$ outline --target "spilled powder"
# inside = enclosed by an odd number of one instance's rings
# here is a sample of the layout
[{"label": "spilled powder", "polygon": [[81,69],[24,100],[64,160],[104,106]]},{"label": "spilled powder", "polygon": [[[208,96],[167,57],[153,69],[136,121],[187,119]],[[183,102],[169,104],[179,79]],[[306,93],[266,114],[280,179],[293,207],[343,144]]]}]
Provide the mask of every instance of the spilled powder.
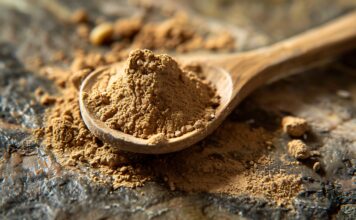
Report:
[{"label": "spilled powder", "polygon": [[[45,146],[52,151],[60,164],[69,169],[75,169],[89,168],[87,172],[94,182],[106,182],[112,184],[113,188],[142,186],[146,181],[157,181],[164,180],[171,190],[181,190],[191,192],[225,193],[235,195],[244,195],[265,198],[277,204],[288,206],[301,189],[300,176],[295,174],[289,174],[277,166],[273,158],[269,156],[270,151],[268,144],[272,137],[271,133],[261,128],[251,128],[248,124],[227,121],[219,128],[211,138],[184,151],[167,155],[155,156],[133,155],[121,152],[113,147],[102,142],[90,133],[82,121],[78,104],[78,90],[71,79],[75,78],[70,71],[63,71],[62,76],[67,76],[67,81],[53,105],[47,112],[45,127],[38,132],[38,137],[43,137]],[[91,175],[92,171],[101,175]]]},{"label": "spilled powder", "polygon": [[191,24],[193,23],[188,16],[184,14],[176,14],[175,16],[162,22],[154,23],[149,23],[142,25],[140,31],[138,31],[132,42],[134,48],[160,49],[173,50],[181,52],[185,52],[206,49],[204,50],[223,51],[230,51],[234,49],[236,44],[235,39],[230,32],[209,33],[202,34],[197,31],[197,27]]},{"label": "spilled powder", "polygon": [[211,138],[184,151],[173,154],[156,156],[148,156],[127,154],[117,150],[111,146],[103,143],[92,135],[81,120],[77,97],[78,93],[73,84],[69,82],[69,86],[64,89],[52,108],[47,111],[46,127],[42,130],[46,147],[52,151],[61,165],[71,169],[79,169],[86,166],[100,174],[92,177],[93,181],[111,183],[114,189],[124,186],[129,187],[141,186],[148,181],[158,181],[163,180],[171,190],[180,190],[190,192],[224,193],[234,195],[243,195],[264,198],[279,205],[289,206],[292,200],[301,190],[300,176],[296,174],[288,174],[277,166],[274,158],[269,155],[270,151],[267,144],[272,137],[271,133],[261,128],[251,128],[248,124],[227,121],[219,128]]},{"label": "spilled powder", "polygon": [[[95,182],[112,184],[113,188],[142,186],[147,181],[163,182],[172,190],[179,190],[191,192],[200,192],[221,193],[233,195],[244,195],[263,198],[278,205],[290,206],[293,199],[301,190],[300,175],[287,173],[281,166],[278,157],[272,157],[271,144],[273,133],[262,128],[253,128],[248,124],[227,119],[223,124],[212,136],[198,144],[186,150],[172,154],[156,156],[130,154],[119,151],[113,147],[102,142],[90,133],[81,119],[78,101],[78,88],[83,79],[93,70],[98,67],[127,59],[128,52],[120,49],[114,43],[111,50],[103,54],[92,52],[86,53],[79,51],[75,54],[70,68],[61,68],[50,66],[44,66],[39,73],[51,80],[58,86],[59,93],[55,96],[51,96],[51,107],[47,109],[44,127],[34,133],[43,140],[43,145],[53,153],[57,161],[65,168],[83,172]],[[174,46],[185,45],[181,48],[189,48],[189,40],[173,40],[164,40],[166,36],[173,34],[174,30],[168,28],[167,35],[162,35],[162,39],[167,42],[159,48],[170,48]],[[133,32],[126,35],[122,33],[114,33],[131,39],[135,42],[139,42],[138,37],[144,29],[134,28]],[[162,30],[161,23],[156,26],[152,25],[154,30]],[[211,48],[218,50],[221,45],[211,45]],[[198,44],[200,49],[205,47],[205,43]],[[183,35],[183,39],[187,39],[187,35]],[[160,46],[154,43],[152,47]],[[191,32],[189,27],[187,33]],[[40,98],[44,94],[39,94]]]},{"label": "spilled powder", "polygon": [[108,127],[142,138],[149,138],[153,137],[152,141],[157,142],[162,141],[166,138],[178,137],[193,130],[202,128],[211,120],[215,117],[215,109],[219,104],[219,99],[215,91],[209,83],[201,79],[193,72],[186,70],[182,70],[176,61],[167,55],[156,55],[152,52],[148,50],[136,50],[131,52],[123,70],[118,72],[110,78],[107,86],[103,88],[103,81],[108,81],[106,77],[102,80],[99,80],[93,88],[86,96],[86,102],[88,106],[100,120],[104,121]]},{"label": "spilled powder", "polygon": [[279,205],[289,205],[291,201],[298,193],[301,189],[300,176],[293,174],[288,174],[277,166],[274,158],[269,153],[267,142],[272,138],[272,134],[261,128],[253,129],[248,125],[242,123],[230,122],[225,122],[215,133],[211,139],[200,145],[186,151],[168,157],[163,161],[154,164],[160,174],[164,176],[169,186],[174,189],[175,188],[190,192],[197,192],[224,193],[234,195],[246,195],[264,198],[274,201]]},{"label": "spilled powder", "polygon": [[184,13],[176,13],[168,19],[160,21],[145,19],[145,15],[137,17],[120,18],[113,22],[105,22],[92,26],[87,23],[80,22],[83,18],[88,19],[82,11],[78,11],[73,14],[73,22],[78,23],[76,31],[78,36],[90,42],[94,45],[102,45],[106,44],[121,48],[139,48],[169,50],[183,52],[201,50],[224,51],[232,51],[236,46],[236,40],[228,30],[215,33],[207,28],[202,28],[197,24],[193,24],[191,19]]},{"label": "spilled powder", "polygon": [[79,164],[85,164],[98,170],[106,174],[111,175],[113,185],[127,186],[132,187],[141,185],[149,178],[141,175],[140,165],[128,164],[127,158],[118,151],[104,143],[92,135],[83,122],[81,118],[78,104],[77,91],[74,87],[70,86],[62,90],[61,96],[57,98],[56,102],[52,108],[47,112],[46,127],[42,130],[45,139],[44,144],[55,154],[57,159],[62,165],[69,166],[75,166]]}]

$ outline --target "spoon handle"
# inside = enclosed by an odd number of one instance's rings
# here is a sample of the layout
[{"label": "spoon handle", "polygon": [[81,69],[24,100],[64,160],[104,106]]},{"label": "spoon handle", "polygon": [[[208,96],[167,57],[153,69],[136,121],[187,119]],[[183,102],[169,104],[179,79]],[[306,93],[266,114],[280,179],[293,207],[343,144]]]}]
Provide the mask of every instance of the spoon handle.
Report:
[{"label": "spoon handle", "polygon": [[234,86],[233,96],[237,96],[235,98],[240,100],[259,87],[269,81],[276,78],[281,78],[289,75],[293,72],[303,69],[319,61],[324,61],[356,47],[356,10],[331,22],[271,46],[249,52],[242,57],[238,55],[233,55],[224,60],[224,65],[231,74]]}]

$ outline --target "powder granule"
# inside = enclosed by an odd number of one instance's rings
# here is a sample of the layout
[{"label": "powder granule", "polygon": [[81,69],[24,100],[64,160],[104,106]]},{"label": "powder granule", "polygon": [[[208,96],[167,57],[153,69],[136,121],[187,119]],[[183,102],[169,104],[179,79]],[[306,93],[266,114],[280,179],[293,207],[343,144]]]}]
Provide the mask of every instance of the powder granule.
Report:
[{"label": "powder granule", "polygon": [[308,147],[303,141],[299,140],[293,140],[288,143],[288,153],[292,156],[297,159],[302,159],[300,160],[306,159],[310,157],[310,151],[308,148]]},{"label": "powder granule", "polygon": [[196,30],[197,28],[192,25],[189,20],[185,15],[181,14],[182,15],[176,15],[172,18],[159,23],[149,23],[143,26],[142,28],[134,39],[133,44],[134,48],[140,48],[155,49],[159,48],[169,50],[174,50],[183,52],[188,51],[204,48],[204,41],[203,37],[198,34]]},{"label": "powder granule", "polygon": [[[111,84],[109,82],[105,91],[101,91],[101,88],[94,86],[93,90],[88,94],[87,104],[100,120],[104,121],[109,127],[138,137],[147,139],[157,134],[163,134],[169,138],[180,136],[194,129],[199,129],[204,127],[215,115],[215,109],[218,105],[219,101],[215,91],[208,82],[204,81],[191,71],[181,69],[175,60],[167,55],[156,55],[148,50],[135,50],[130,55],[127,61],[125,70],[111,77],[115,78]],[[162,138],[152,140],[154,141],[166,139]]]},{"label": "powder granule", "polygon": [[143,25],[143,19],[139,18],[130,18],[126,19],[119,19],[115,22],[114,27],[114,35],[118,37],[125,38],[132,38],[142,29]]},{"label": "powder granule", "polygon": [[309,127],[307,122],[305,119],[291,116],[287,116],[282,119],[282,123],[283,131],[287,133],[291,136],[295,137],[299,137],[303,135],[308,131]]}]

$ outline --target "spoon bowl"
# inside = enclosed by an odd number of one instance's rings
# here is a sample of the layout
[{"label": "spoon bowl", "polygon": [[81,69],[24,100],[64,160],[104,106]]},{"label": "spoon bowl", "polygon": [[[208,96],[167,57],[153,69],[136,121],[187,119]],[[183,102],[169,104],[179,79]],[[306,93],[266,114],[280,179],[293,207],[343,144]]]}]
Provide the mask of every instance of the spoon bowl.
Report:
[{"label": "spoon bowl", "polygon": [[[80,108],[83,120],[90,131],[97,137],[103,141],[122,150],[136,153],[155,154],[160,154],[173,152],[181,150],[201,140],[216,129],[220,123],[216,119],[221,118],[221,114],[224,114],[227,106],[231,102],[233,88],[232,85],[231,75],[223,69],[215,66],[202,65],[204,76],[208,81],[214,83],[214,85],[220,98],[220,104],[217,108],[215,113],[216,117],[212,120],[208,122],[207,126],[202,129],[197,129],[190,132],[186,133],[181,136],[168,139],[168,141],[163,143],[153,144],[149,143],[149,139],[142,139],[108,127],[104,122],[99,119],[90,111],[85,100],[86,95],[93,87],[95,83],[102,78],[104,74],[109,74],[111,68],[114,68],[116,73],[119,71],[123,71],[123,66],[121,62],[112,66],[103,67],[92,72],[83,82],[80,89],[79,100]],[[109,80],[108,84],[112,83],[113,80]]]},{"label": "spoon bowl", "polygon": [[114,78],[110,81],[107,76],[110,69],[114,68],[116,73],[123,70],[122,63],[107,67],[100,68],[91,73],[83,82],[80,89],[79,97],[79,101],[82,117],[89,130],[96,136],[105,142],[122,150],[139,153],[152,154],[160,154],[178,151],[188,147],[201,140],[214,131],[240,102],[252,92],[261,86],[273,80],[288,76],[293,73],[303,70],[321,62],[327,61],[339,55],[356,47],[356,30],[355,26],[356,16],[356,12],[353,12],[338,19],[294,37],[267,47],[243,53],[210,56],[190,57],[180,57],[180,59],[187,61],[201,64],[205,77],[216,87],[218,95],[222,98],[220,104],[216,110],[215,118],[207,124],[205,128],[195,130],[178,137],[171,138],[166,142],[162,143],[152,144],[146,139],[138,138],[128,134],[110,128],[103,122],[98,119],[89,109],[85,101],[86,95],[93,87],[93,85],[105,76],[107,77],[107,83],[112,83]]}]

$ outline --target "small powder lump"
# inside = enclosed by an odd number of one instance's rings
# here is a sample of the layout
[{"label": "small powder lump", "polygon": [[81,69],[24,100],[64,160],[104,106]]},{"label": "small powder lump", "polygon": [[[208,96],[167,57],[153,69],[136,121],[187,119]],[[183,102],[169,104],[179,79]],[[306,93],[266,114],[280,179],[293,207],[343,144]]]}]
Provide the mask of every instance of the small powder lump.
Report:
[{"label": "small powder lump", "polygon": [[295,137],[299,137],[305,134],[308,130],[308,124],[306,120],[305,119],[291,116],[287,116],[282,119],[282,123],[283,131],[287,133],[291,136]]},{"label": "small powder lump", "polygon": [[293,140],[288,143],[288,153],[295,158],[299,160],[301,160],[306,159],[310,157],[310,151],[308,147],[303,141],[299,140]]},{"label": "small powder lump", "polygon": [[89,93],[86,99],[87,106],[95,113],[95,115],[109,127],[137,137],[147,139],[153,137],[152,143],[164,141],[167,138],[177,137],[194,130],[202,128],[211,120],[215,117],[215,110],[219,103],[219,98],[216,94],[216,90],[206,80],[199,78],[197,74],[190,69],[182,69],[175,60],[167,55],[155,55],[151,50],[134,50],[130,54],[125,66],[124,71],[119,71],[111,77],[112,83],[107,83],[107,87],[103,89],[102,83],[98,81],[98,86],[94,86],[93,90]]}]

